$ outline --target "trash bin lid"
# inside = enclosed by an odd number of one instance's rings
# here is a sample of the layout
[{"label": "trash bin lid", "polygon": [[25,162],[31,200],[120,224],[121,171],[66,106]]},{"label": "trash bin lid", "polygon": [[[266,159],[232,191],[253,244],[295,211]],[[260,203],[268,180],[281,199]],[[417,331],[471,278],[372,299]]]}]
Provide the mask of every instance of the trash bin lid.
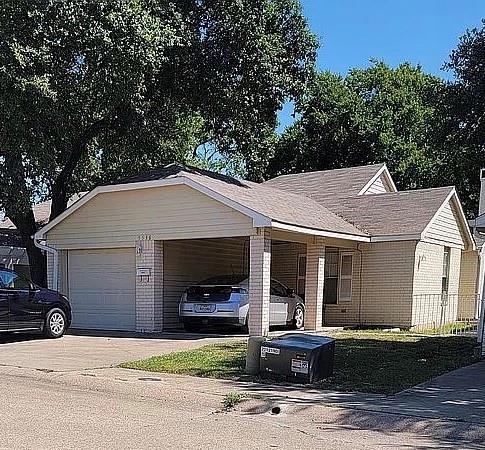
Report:
[{"label": "trash bin lid", "polygon": [[262,344],[265,345],[291,347],[304,348],[310,350],[323,345],[332,343],[336,340],[327,336],[299,333],[289,333],[273,339]]}]

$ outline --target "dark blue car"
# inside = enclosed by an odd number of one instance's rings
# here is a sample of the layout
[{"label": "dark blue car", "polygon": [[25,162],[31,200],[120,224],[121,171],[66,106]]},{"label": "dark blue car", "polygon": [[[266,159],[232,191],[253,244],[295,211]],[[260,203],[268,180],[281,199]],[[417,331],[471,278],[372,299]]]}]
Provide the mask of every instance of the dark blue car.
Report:
[{"label": "dark blue car", "polygon": [[0,268],[0,332],[22,331],[29,332],[38,331],[43,332],[46,337],[53,338],[60,338],[71,324],[71,308],[67,297],[55,291],[37,286],[25,276],[8,269]]}]

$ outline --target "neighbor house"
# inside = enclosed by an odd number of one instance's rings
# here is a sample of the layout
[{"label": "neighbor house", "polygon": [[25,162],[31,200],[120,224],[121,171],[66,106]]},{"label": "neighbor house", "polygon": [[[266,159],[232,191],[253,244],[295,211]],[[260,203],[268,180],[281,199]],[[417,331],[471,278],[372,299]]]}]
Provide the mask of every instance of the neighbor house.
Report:
[{"label": "neighbor house", "polygon": [[49,279],[52,286],[69,295],[73,309],[73,326],[78,328],[150,332],[179,328],[178,301],[186,286],[212,275],[249,272],[249,328],[252,335],[266,335],[269,321],[270,278],[274,277],[306,298],[305,328],[312,330],[328,325],[374,325],[406,327],[435,326],[437,321],[451,322],[460,319],[461,302],[475,302],[476,273],[466,268],[476,255],[475,245],[454,187],[398,192],[385,164],[281,176],[261,184],[240,180],[200,169],[173,164],[112,185],[99,186],[79,200],[36,234],[36,240],[49,248]]},{"label": "neighbor house", "polygon": [[[0,267],[4,267],[15,270],[19,273],[29,275],[30,269],[28,256],[17,229],[13,222],[7,217],[3,217],[0,221]],[[51,200],[38,203],[32,207],[35,220],[38,227],[42,227],[48,223],[51,210]],[[72,196],[69,200],[68,204],[69,206],[79,199],[85,193],[80,193]]]}]

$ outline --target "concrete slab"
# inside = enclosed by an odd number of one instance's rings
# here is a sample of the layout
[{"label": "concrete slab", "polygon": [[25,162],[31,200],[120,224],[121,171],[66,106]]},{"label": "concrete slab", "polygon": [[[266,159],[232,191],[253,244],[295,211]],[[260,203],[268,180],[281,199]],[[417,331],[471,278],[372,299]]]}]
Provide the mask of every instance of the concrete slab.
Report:
[{"label": "concrete slab", "polygon": [[172,352],[194,348],[213,343],[237,339],[242,339],[236,336],[226,336],[216,337],[178,333],[176,335],[166,334],[138,337],[134,335],[120,333],[107,336],[93,334],[87,335],[67,335],[60,339],[52,340],[37,336],[17,334],[3,336],[0,340],[0,365],[36,369],[46,371],[72,371],[88,369],[111,367],[124,362]]}]

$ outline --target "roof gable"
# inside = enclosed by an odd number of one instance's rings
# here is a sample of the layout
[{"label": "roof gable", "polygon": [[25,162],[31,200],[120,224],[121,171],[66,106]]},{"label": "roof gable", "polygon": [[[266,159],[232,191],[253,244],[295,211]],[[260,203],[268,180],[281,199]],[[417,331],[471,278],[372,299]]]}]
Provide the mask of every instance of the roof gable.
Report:
[{"label": "roof gable", "polygon": [[344,234],[348,239],[369,240],[367,233],[347,222],[324,206],[307,197],[282,191],[263,184],[249,182],[195,168],[176,165],[172,165],[148,172],[144,175],[126,179],[122,184],[99,186],[84,197],[51,222],[36,234],[37,238],[42,239],[47,232],[84,204],[97,195],[104,192],[130,190],[181,184],[189,186],[228,206],[252,218],[255,227],[268,226],[276,227],[278,223],[287,224],[321,231],[324,236],[326,232]]},{"label": "roof gable", "polygon": [[359,191],[358,195],[367,195],[384,193],[389,192],[398,192],[390,173],[385,164],[383,166],[365,186]]},{"label": "roof gable", "polygon": [[422,233],[422,240],[431,243],[437,243],[442,245],[455,246],[464,249],[474,248],[474,241],[467,222],[463,214],[459,200],[454,190],[451,195],[443,203]]},{"label": "roof gable", "polygon": [[456,233],[452,236],[446,234],[446,230],[441,230],[440,242],[458,246],[473,247],[473,242],[454,187],[442,187],[426,189],[395,192],[382,194],[357,196],[341,199],[334,199],[325,203],[328,208],[348,221],[365,230],[372,236],[371,240],[375,241],[392,240],[418,240],[423,239],[431,224],[440,219],[440,213],[447,214],[446,205],[450,204],[453,211],[453,218],[460,230],[461,242],[457,242]]}]

